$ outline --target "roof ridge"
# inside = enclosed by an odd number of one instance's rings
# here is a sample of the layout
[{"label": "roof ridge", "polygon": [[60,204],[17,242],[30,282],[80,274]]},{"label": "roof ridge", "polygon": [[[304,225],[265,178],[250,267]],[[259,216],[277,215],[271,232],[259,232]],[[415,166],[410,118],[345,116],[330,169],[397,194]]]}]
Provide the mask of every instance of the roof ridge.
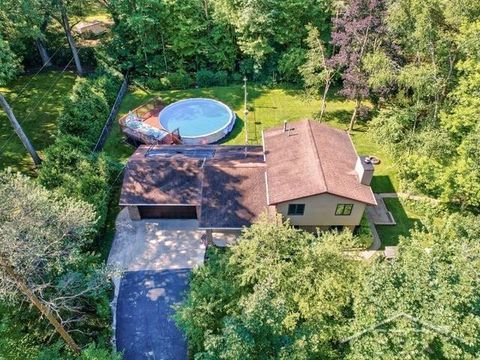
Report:
[{"label": "roof ridge", "polygon": [[313,143],[313,147],[316,155],[317,163],[319,168],[319,172],[320,172],[323,179],[323,182],[325,186],[325,191],[328,192],[328,187],[323,167],[318,150],[318,148],[315,140],[313,134],[311,126],[311,120],[307,120],[309,135],[310,142]]}]

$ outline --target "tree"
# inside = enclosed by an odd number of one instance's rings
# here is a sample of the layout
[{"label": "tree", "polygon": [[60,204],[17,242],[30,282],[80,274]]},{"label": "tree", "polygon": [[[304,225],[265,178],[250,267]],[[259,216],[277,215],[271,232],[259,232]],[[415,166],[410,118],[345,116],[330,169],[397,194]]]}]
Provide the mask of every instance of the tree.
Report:
[{"label": "tree", "polygon": [[[0,86],[3,86],[16,75],[20,67],[20,63],[9,47],[9,44],[0,37]],[[25,147],[30,154],[35,164],[38,165],[42,162],[36,151],[17,120],[10,106],[4,96],[0,92],[0,105],[6,113],[15,131]]]},{"label": "tree", "polygon": [[186,333],[192,353],[198,358],[247,359],[261,358],[290,359],[336,358],[338,354],[332,342],[341,337],[348,322],[352,299],[360,263],[343,255],[342,250],[352,245],[352,233],[322,233],[317,236],[304,232],[300,232],[288,225],[261,223],[252,226],[244,231],[238,244],[223,253],[219,250],[209,252],[209,259],[205,266],[195,271],[191,281],[191,289],[186,301],[177,312],[178,323]]},{"label": "tree", "polygon": [[332,57],[332,63],[343,69],[342,76],[343,83],[342,94],[355,101],[355,107],[351,119],[349,127],[349,132],[353,129],[356,119],[358,111],[361,105],[361,101],[369,96],[368,78],[363,68],[363,62],[367,54],[380,48],[385,39],[387,30],[383,21],[386,15],[385,0],[352,0],[338,18],[334,20],[334,29],[332,35],[332,44],[338,48],[338,52]]},{"label": "tree", "polygon": [[82,260],[80,252],[92,239],[91,234],[95,221],[95,214],[89,204],[70,200],[55,193],[49,192],[23,175],[8,173],[0,173],[0,298],[14,300],[23,295],[47,319],[72,350],[79,352],[80,348],[68,332],[67,327],[83,316],[81,301],[89,294],[96,292],[106,284],[103,278],[88,276],[89,280],[79,272],[74,270]]},{"label": "tree", "polygon": [[[480,234],[480,222],[478,217],[457,214],[432,218],[425,223],[426,229],[413,231],[410,237],[401,239],[398,258],[393,261],[377,261],[367,272],[355,296],[354,309],[355,318],[350,334],[362,334],[349,342],[346,359],[385,359],[398,360],[407,358],[424,359],[476,359],[480,350],[480,317],[478,306],[480,299],[478,269],[480,265],[480,249],[478,241]],[[377,327],[375,331],[362,332],[372,327]]]},{"label": "tree", "polygon": [[65,33],[72,55],[77,70],[78,76],[83,76],[83,68],[74,37],[73,37],[69,19],[69,16],[76,15],[80,15],[84,13],[84,11],[93,0],[41,0],[43,8],[47,15],[50,16],[58,22],[62,27]]},{"label": "tree", "polygon": [[300,68],[300,74],[302,75],[307,91],[316,95],[322,87],[323,89],[322,101],[319,119],[321,121],[326,108],[326,98],[336,71],[330,62],[327,56],[326,49],[320,36],[319,30],[311,25],[307,25],[308,35],[306,41],[309,48],[306,55],[306,61]]},{"label": "tree", "polygon": [[232,28],[224,19],[218,16],[214,2],[192,0],[180,1],[140,1],[121,0],[108,2],[108,8],[116,22],[112,30],[113,36],[108,51],[121,65],[125,69],[152,76],[162,76],[165,72],[186,71],[197,71],[204,68],[233,71],[238,50],[236,46]]},{"label": "tree", "polygon": [[330,29],[329,23],[332,7],[332,0],[326,0],[317,1],[313,0],[304,1],[296,0],[267,0],[255,1],[243,0],[239,1],[231,0],[215,0],[214,3],[220,13],[233,25],[237,38],[237,43],[244,56],[243,60],[245,71],[251,72],[262,68],[269,73],[273,74],[278,71],[285,81],[294,81],[299,77],[298,68],[304,61],[305,45],[304,41],[307,36],[307,31],[305,24],[311,24],[318,29],[322,36],[327,37]]},{"label": "tree", "polygon": [[[92,146],[82,139],[72,136],[67,136],[61,135],[56,142],[45,150],[45,160],[39,172],[39,182],[48,189],[56,190],[65,195],[89,203],[94,207],[97,217],[96,229],[101,229],[104,224],[107,213],[111,190],[111,186],[113,179],[114,168],[108,158],[103,154],[92,154]],[[117,168],[115,175],[119,172]]]}]

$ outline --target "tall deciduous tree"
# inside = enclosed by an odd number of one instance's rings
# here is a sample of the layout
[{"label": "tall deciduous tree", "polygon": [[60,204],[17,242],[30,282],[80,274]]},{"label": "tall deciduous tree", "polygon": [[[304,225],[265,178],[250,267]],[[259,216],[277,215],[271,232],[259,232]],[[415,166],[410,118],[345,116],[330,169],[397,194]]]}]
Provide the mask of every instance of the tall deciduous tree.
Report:
[{"label": "tall deciduous tree", "polygon": [[351,0],[345,9],[338,18],[334,20],[334,30],[332,34],[332,44],[339,49],[332,59],[333,63],[342,68],[343,90],[340,92],[349,98],[355,100],[355,107],[350,121],[349,130],[353,129],[362,100],[369,96],[369,91],[368,78],[363,68],[363,63],[365,56],[381,47],[387,31],[384,21],[386,14],[385,0]]},{"label": "tall deciduous tree", "polygon": [[45,35],[46,29],[49,22],[49,18],[41,5],[43,0],[3,0],[0,12],[0,32],[5,38],[14,43],[18,49],[18,53],[22,55],[31,55],[30,48],[32,44],[36,47],[42,64],[45,67],[51,66],[50,57],[47,50]]},{"label": "tall deciduous tree", "polygon": [[72,33],[69,16],[78,15],[82,15],[92,0],[41,0],[43,3],[43,8],[47,15],[50,16],[58,22],[62,27],[65,33],[72,55],[77,70],[78,76],[83,76],[84,72],[76,43]]},{"label": "tall deciduous tree", "polygon": [[327,56],[327,51],[325,45],[322,40],[318,29],[311,25],[307,25],[308,35],[306,40],[308,47],[306,55],[306,61],[299,69],[304,81],[307,91],[316,95],[322,90],[322,101],[319,119],[320,121],[324,114],[326,107],[326,98],[335,74],[335,68],[329,60]]},{"label": "tall deciduous tree", "polygon": [[69,334],[65,325],[72,322],[77,316],[82,315],[82,307],[78,303],[84,296],[95,291],[105,285],[100,281],[85,281],[79,273],[69,272],[69,267],[74,266],[81,261],[81,250],[91,239],[91,233],[95,220],[95,214],[90,205],[77,201],[73,201],[50,192],[23,176],[10,173],[0,173],[0,297],[4,299],[17,299],[22,295],[47,319],[72,350],[79,352],[80,348]]}]

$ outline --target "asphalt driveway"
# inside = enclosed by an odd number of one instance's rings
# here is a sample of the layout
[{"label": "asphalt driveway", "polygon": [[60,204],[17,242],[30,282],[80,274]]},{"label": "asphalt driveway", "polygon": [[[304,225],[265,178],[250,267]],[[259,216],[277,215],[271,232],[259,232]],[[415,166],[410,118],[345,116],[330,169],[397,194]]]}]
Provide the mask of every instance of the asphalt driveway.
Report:
[{"label": "asphalt driveway", "polygon": [[187,359],[187,345],[182,333],[176,326],[171,316],[174,312],[172,306],[182,300],[184,294],[188,287],[188,279],[191,269],[177,269],[175,270],[126,272],[122,278],[117,305],[117,326],[116,331],[117,349],[124,352],[124,360],[135,360],[154,359],[158,360],[177,359]]},{"label": "asphalt driveway", "polygon": [[153,220],[131,221],[124,209],[117,217],[115,237],[107,264],[123,271],[121,277],[114,279],[116,296],[112,302],[114,339],[118,351],[124,351],[123,360],[177,360],[187,359],[187,345],[183,335],[171,317],[174,312],[172,306],[181,302],[188,287],[188,279],[192,268],[203,264],[205,246],[201,239],[203,232],[198,230],[198,222],[191,220]]}]

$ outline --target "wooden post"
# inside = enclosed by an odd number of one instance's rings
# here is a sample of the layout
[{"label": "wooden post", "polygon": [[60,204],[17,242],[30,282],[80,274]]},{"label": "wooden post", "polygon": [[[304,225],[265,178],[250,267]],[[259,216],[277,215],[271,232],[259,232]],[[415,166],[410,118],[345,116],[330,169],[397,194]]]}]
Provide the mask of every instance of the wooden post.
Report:
[{"label": "wooden post", "polygon": [[73,339],[68,333],[62,325],[45,305],[41,301],[28,287],[24,279],[19,276],[14,270],[14,269],[4,255],[0,253],[0,263],[5,271],[24,295],[34,304],[41,313],[41,314],[45,316],[68,345],[73,350],[78,354],[82,351]]},{"label": "wooden post", "polygon": [[41,160],[28,138],[21,127],[8,103],[2,94],[0,92],[0,105],[6,113],[15,131],[19,137],[26,149],[30,154],[36,166],[41,165]]},{"label": "wooden post", "polygon": [[244,83],[243,88],[244,86],[244,108],[245,128],[245,144],[248,145],[249,138],[248,137],[248,118],[247,99],[247,80],[246,75],[243,79]]}]

